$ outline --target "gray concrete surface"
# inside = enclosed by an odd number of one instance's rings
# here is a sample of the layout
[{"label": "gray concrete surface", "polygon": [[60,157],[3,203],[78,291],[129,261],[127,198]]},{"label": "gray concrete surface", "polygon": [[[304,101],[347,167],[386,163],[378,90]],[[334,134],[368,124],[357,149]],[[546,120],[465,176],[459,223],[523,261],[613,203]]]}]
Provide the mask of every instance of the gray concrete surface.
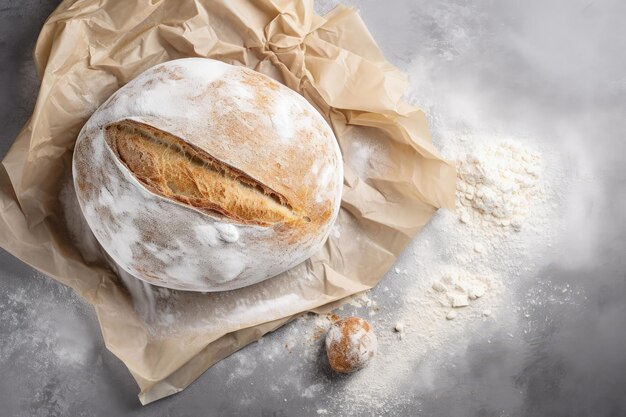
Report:
[{"label": "gray concrete surface", "polygon": [[[291,324],[212,367],[184,392],[142,408],[137,399],[137,387],[122,363],[105,349],[93,311],[66,288],[40,275],[3,251],[0,257],[0,416],[195,416],[204,415],[281,416],[318,415],[318,410],[328,410],[330,415],[473,416],[626,416],[626,170],[624,166],[626,123],[626,4],[619,0],[484,1],[352,0],[390,61],[411,73],[413,88],[421,93],[415,100],[429,111],[436,143],[446,145],[438,125],[468,131],[473,126],[448,110],[465,97],[471,97],[472,114],[484,125],[532,136],[560,150],[569,167],[567,179],[574,187],[564,214],[570,224],[535,273],[508,287],[511,297],[522,304],[531,292],[540,302],[524,312],[535,325],[527,329],[506,327],[506,322],[495,321],[471,337],[465,351],[451,357],[431,375],[428,390],[419,376],[419,364],[415,364],[416,380],[403,389],[404,402],[382,401],[382,408],[362,406],[346,407],[345,380],[328,380],[322,359],[303,364],[302,356],[285,354],[280,361],[264,360],[284,343],[285,335],[302,324]],[[30,53],[42,24],[57,2],[42,0],[0,1],[0,7],[0,154],[4,154],[32,110],[38,86]],[[391,291],[372,291],[382,310],[394,311],[393,291],[402,291],[405,280],[390,273],[383,282]],[[302,395],[301,389],[320,379],[326,381],[314,395]],[[398,261],[399,268],[407,268],[411,258],[407,253]],[[335,2],[326,0],[317,6],[322,12]],[[258,358],[249,369],[242,359]],[[563,287],[574,289],[565,295]]]}]

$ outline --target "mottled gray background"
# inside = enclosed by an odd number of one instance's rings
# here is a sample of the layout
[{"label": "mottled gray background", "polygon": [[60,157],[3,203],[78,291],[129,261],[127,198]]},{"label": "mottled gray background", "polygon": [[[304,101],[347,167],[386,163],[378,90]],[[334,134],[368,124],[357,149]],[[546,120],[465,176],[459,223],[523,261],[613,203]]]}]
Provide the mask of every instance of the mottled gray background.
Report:
[{"label": "mottled gray background", "polygon": [[[485,125],[531,135],[561,150],[570,163],[568,178],[578,186],[563,216],[571,222],[538,275],[520,282],[513,295],[521,304],[528,294],[538,294],[541,302],[524,312],[534,324],[512,343],[504,335],[521,329],[507,329],[496,321],[486,328],[491,344],[477,334],[461,356],[453,357],[431,377],[436,390],[425,391],[418,382],[406,388],[407,403],[387,403],[374,415],[477,416],[523,415],[528,416],[626,416],[626,170],[624,166],[626,121],[626,2],[619,0],[480,1],[352,0],[345,2],[356,6],[390,62],[408,71],[421,68],[420,76],[412,75],[413,88],[436,128],[444,116],[446,128],[471,129],[464,119],[456,120],[452,111],[462,97],[471,97],[472,116]],[[283,329],[244,349],[245,358],[259,358],[252,372],[231,373],[242,366],[236,354],[210,369],[184,392],[145,407],[138,405],[136,385],[122,363],[105,349],[93,311],[66,288],[43,277],[2,250],[0,260],[0,416],[108,416],[125,415],[166,416],[229,415],[275,416],[316,415],[318,409],[336,410],[330,414],[371,414],[367,409],[335,407],[342,395],[342,380],[326,384],[317,396],[302,396],[298,389],[313,377],[304,370],[288,380],[283,376],[291,368],[325,373],[322,363],[298,368],[301,357],[285,355],[282,361],[262,360],[282,342]],[[57,2],[47,0],[1,1],[0,9],[0,154],[4,154],[32,111],[38,87],[31,52],[40,27]],[[377,290],[373,291],[382,308],[393,309],[394,302]],[[401,288],[402,280],[389,275],[384,282],[391,290]],[[297,381],[280,385],[283,391],[269,390],[269,381]],[[325,0],[316,6],[321,12],[329,9],[334,2]],[[434,140],[441,145],[446,141],[434,129]],[[397,265],[409,262],[404,255]],[[573,289],[564,296],[563,287]]]}]

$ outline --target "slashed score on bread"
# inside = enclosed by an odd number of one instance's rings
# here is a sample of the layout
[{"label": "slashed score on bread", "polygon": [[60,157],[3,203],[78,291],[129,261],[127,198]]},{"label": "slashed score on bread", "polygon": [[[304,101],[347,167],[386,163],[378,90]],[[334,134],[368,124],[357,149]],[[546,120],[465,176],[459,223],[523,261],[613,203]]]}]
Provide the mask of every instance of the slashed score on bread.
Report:
[{"label": "slashed score on bread", "polygon": [[176,289],[200,291],[230,290],[253,284],[281,273],[307,259],[323,245],[338,214],[342,191],[343,169],[340,151],[331,129],[319,113],[300,95],[277,82],[252,70],[202,58],[185,58],[158,65],[146,71],[116,92],[96,111],[83,128],[76,143],[73,160],[74,183],[82,212],[98,241],[116,263],[132,275],[149,283]]}]

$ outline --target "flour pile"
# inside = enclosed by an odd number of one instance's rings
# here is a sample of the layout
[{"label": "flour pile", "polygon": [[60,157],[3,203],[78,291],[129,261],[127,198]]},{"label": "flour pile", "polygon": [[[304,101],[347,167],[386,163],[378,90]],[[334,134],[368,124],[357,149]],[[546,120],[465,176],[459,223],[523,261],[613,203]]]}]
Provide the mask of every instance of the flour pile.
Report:
[{"label": "flour pile", "polygon": [[542,195],[538,185],[539,180],[541,159],[539,154],[514,141],[506,141],[485,146],[469,154],[458,162],[457,195],[457,209],[459,213],[459,219],[464,223],[480,223],[482,227],[497,226],[505,229],[510,227],[517,231],[521,229],[524,219],[528,216],[530,204]]}]

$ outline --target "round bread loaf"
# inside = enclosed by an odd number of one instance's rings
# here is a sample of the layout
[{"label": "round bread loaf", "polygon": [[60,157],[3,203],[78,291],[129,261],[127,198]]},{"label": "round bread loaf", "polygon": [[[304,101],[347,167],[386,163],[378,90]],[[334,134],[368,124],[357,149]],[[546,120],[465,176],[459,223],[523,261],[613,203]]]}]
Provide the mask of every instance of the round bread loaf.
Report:
[{"label": "round bread loaf", "polygon": [[341,373],[350,373],[359,370],[368,365],[370,361],[377,351],[377,338],[370,324],[365,320],[358,317],[347,317],[332,324],[327,334],[325,341],[327,355],[331,368],[335,371]]},{"label": "round bread loaf", "polygon": [[274,276],[304,261],[321,248],[338,214],[343,182],[343,168],[340,151],[332,131],[320,114],[300,95],[266,76],[249,69],[202,58],[187,58],[160,64],[146,71],[113,94],[93,115],[80,132],[73,156],[74,183],[82,212],[98,241],[116,263],[135,277],[153,284],[181,290],[206,291],[230,290],[253,284]]}]

